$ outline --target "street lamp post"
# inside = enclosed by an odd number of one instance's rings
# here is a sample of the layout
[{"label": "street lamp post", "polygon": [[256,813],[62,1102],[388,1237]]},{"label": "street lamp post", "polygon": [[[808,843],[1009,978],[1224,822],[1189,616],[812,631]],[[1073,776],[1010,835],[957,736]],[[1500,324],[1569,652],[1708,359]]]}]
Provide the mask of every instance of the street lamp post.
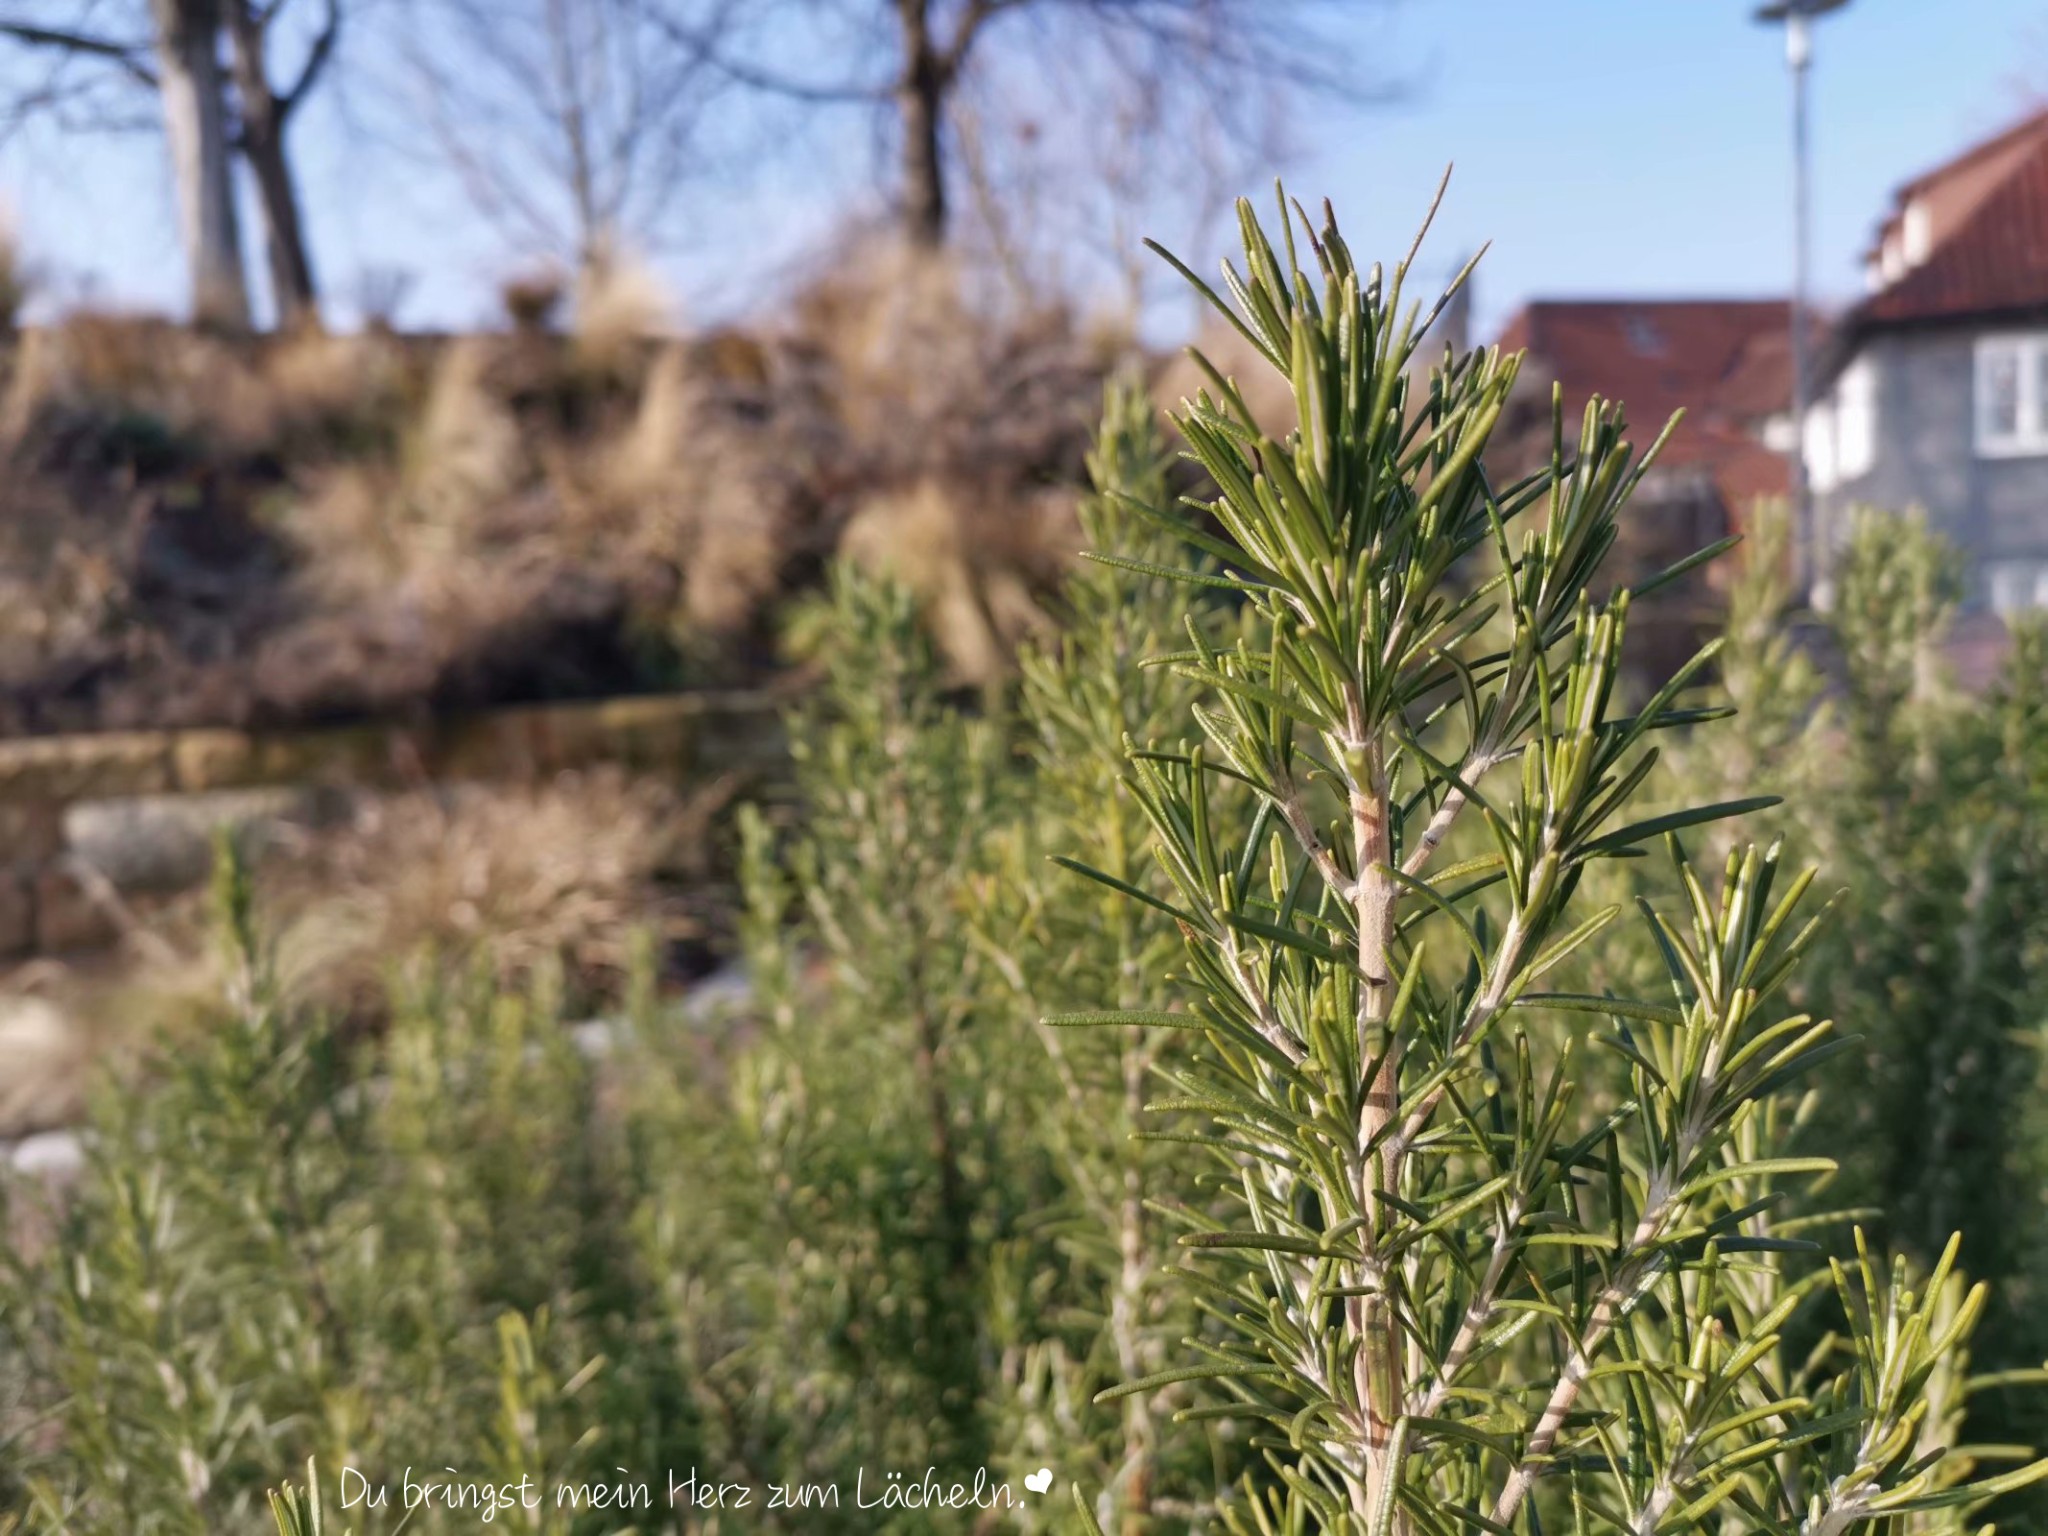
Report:
[{"label": "street lamp post", "polygon": [[1792,437],[1789,458],[1796,556],[1808,587],[1820,578],[1820,546],[1814,530],[1804,453],[1810,385],[1808,352],[1809,330],[1806,320],[1810,237],[1809,222],[1809,162],[1806,83],[1812,52],[1810,22],[1847,4],[1849,0],[1772,0],[1754,11],[1757,22],[1784,26],[1787,64],[1791,78],[1794,176],[1794,235],[1793,284],[1790,308],[1790,344],[1793,374]]}]

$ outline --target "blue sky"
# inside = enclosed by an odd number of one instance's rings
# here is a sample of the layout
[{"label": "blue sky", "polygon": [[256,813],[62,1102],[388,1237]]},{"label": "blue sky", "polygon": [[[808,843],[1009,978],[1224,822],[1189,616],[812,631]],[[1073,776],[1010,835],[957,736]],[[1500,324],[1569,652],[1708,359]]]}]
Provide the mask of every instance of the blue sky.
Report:
[{"label": "blue sky", "polygon": [[[1446,162],[1457,168],[1429,250],[1439,271],[1492,238],[1478,291],[1479,322],[1489,330],[1526,296],[1758,294],[1784,290],[1789,264],[1788,90],[1779,34],[1751,23],[1747,0],[1404,0],[1387,20],[1362,21],[1343,36],[1361,72],[1406,79],[1404,98],[1390,106],[1343,115],[1315,103],[1295,129],[1290,190],[1334,199],[1354,249],[1396,255],[1406,243]],[[2048,97],[2048,14],[2037,0],[1858,0],[1819,26],[1814,77],[1816,287],[1825,298],[1851,298],[1860,284],[1855,260],[1894,185]],[[463,324],[485,317],[510,258],[441,174],[396,154],[367,124],[359,96],[345,92],[310,107],[299,140],[317,257],[331,290],[344,299],[364,269],[395,266],[417,274],[405,315],[408,323]],[[0,193],[33,259],[49,274],[51,298],[173,309],[182,286],[157,140],[146,134],[93,142],[30,133],[0,148]],[[875,163],[867,134],[823,127],[766,175],[725,186],[661,264],[688,311],[702,315],[739,309],[778,267],[818,244],[846,204],[872,197]]]},{"label": "blue sky", "polygon": [[[1496,322],[1526,296],[1767,294],[1790,286],[1790,97],[1781,34],[1749,21],[1750,5],[1722,0],[1442,0],[1409,6],[1397,31],[1398,45],[1418,74],[1410,107],[1362,121],[1343,145],[1317,156],[1297,181],[1327,185],[1357,247],[1398,250],[1447,159],[1457,168],[1431,243],[1443,260],[1492,239],[1477,297],[1482,320]],[[2048,97],[2048,11],[2035,0],[1860,0],[1817,25],[1813,76],[1815,290],[1840,301],[1861,290],[1857,259],[1894,186]]]}]

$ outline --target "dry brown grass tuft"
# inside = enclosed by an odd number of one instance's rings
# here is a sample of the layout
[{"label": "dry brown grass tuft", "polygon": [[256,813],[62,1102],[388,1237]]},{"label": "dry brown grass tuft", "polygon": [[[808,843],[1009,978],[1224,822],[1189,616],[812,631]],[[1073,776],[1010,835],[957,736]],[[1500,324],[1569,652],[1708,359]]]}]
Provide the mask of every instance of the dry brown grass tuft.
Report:
[{"label": "dry brown grass tuft", "polygon": [[468,627],[483,609],[497,615],[503,606],[501,573],[488,555],[492,516],[534,472],[518,422],[508,406],[487,385],[491,342],[475,337],[454,341],[435,359],[419,421],[402,441],[397,463],[374,459],[341,464],[313,473],[286,526],[301,555],[300,583],[312,616],[357,615],[366,631],[414,629],[421,653],[439,649],[438,633]]},{"label": "dry brown grass tuft", "polygon": [[[791,339],[799,351],[814,356],[830,386],[829,401],[838,424],[856,439],[879,447],[897,438],[914,438],[903,428],[944,418],[959,405],[961,386],[979,372],[981,327],[969,315],[957,268],[944,254],[914,249],[895,242],[877,242],[831,270],[795,297]],[[906,451],[924,446],[914,441],[897,444]]]},{"label": "dry brown grass tuft", "polygon": [[520,423],[507,402],[487,384],[493,349],[489,338],[465,337],[451,342],[435,360],[418,428],[404,447],[405,508],[455,539],[478,516],[511,493],[531,472],[531,461]]},{"label": "dry brown grass tuft", "polygon": [[292,538],[302,553],[307,585],[314,596],[327,601],[361,601],[402,581],[415,556],[407,541],[414,520],[402,511],[403,482],[395,466],[350,463],[309,472],[304,489],[287,522]]},{"label": "dry brown grass tuft", "polygon": [[[449,344],[434,363],[419,422],[404,438],[398,462],[362,461],[336,466],[312,478],[288,525],[303,555],[301,579],[314,613],[360,616],[365,632],[414,633],[421,659],[452,657],[473,637],[505,628],[556,578],[572,575],[662,604],[676,583],[648,578],[651,565],[695,555],[688,535],[720,504],[683,493],[699,483],[682,457],[685,438],[697,429],[688,392],[676,383],[656,383],[621,434],[581,440],[537,434],[506,393],[521,376],[503,338],[467,337]],[[762,588],[746,581],[746,552],[729,543],[712,547],[703,601],[706,608],[759,601]]]},{"label": "dry brown grass tuft", "polygon": [[[307,334],[251,343],[194,335],[162,322],[88,315],[19,338],[0,416],[24,473],[0,490],[0,595],[31,599],[0,620],[0,711],[45,730],[106,723],[288,721],[706,680],[736,683],[772,664],[773,609],[841,550],[917,584],[962,678],[997,674],[1073,548],[1068,509],[1114,344],[1059,310],[990,303],[946,259],[880,244],[846,258],[795,298],[783,327],[667,341],[668,302],[641,270],[625,264],[581,295],[569,336],[541,328],[560,292],[521,295],[522,330],[437,341]],[[132,603],[138,528],[240,529],[261,559],[221,560],[147,605]],[[26,542],[8,527],[33,522],[54,534]]]},{"label": "dry brown grass tuft", "polygon": [[870,498],[847,525],[840,552],[863,568],[892,577],[918,596],[932,634],[957,681],[984,685],[1004,675],[1017,645],[1028,635],[1043,632],[1050,622],[1032,591],[1048,581],[1048,556],[1055,543],[1049,527],[1072,524],[1070,494],[1024,498],[998,507],[975,498],[970,487],[928,476],[902,491]]},{"label": "dry brown grass tuft", "polygon": [[270,444],[278,427],[272,395],[248,348],[156,318],[81,312],[55,326],[31,329],[21,335],[5,400],[0,402],[0,439],[18,445],[64,416],[149,416],[171,433],[201,440],[230,452],[250,452]]},{"label": "dry brown grass tuft", "polygon": [[[744,519],[732,511],[742,471],[713,431],[699,431],[687,394],[671,381],[654,388],[622,426],[573,432],[518,392],[532,383],[531,343],[518,338],[468,337],[449,344],[434,362],[418,424],[404,436],[397,460],[361,459],[310,475],[285,524],[300,553],[301,633],[273,642],[259,664],[269,694],[312,703],[353,693],[373,708],[423,694],[486,698],[502,687],[491,679],[520,675],[513,692],[545,691],[544,674],[577,692],[604,684],[588,672],[617,671],[616,687],[631,682],[624,654],[634,635],[664,626],[687,579],[689,622],[710,625],[752,616],[773,584],[773,552],[749,531],[773,516]],[[695,467],[715,460],[728,471],[709,481]],[[685,437],[695,439],[696,457],[682,459]],[[572,633],[571,654],[549,655]]]},{"label": "dry brown grass tuft", "polygon": [[127,583],[107,529],[74,522],[68,529],[52,512],[38,517],[15,517],[0,527],[0,676],[25,675],[89,648],[117,623],[127,596]]},{"label": "dry brown grass tuft", "polygon": [[343,446],[350,446],[360,432],[380,430],[400,416],[408,389],[407,359],[390,333],[373,329],[354,335],[337,335],[310,328],[279,338],[262,353],[262,376],[273,397],[280,428],[300,437],[341,438]]},{"label": "dry brown grass tuft", "polygon": [[[481,964],[512,986],[559,967],[579,1007],[601,1007],[620,994],[637,934],[651,930],[658,941],[701,938],[712,823],[732,792],[722,783],[683,797],[661,783],[608,769],[566,774],[539,786],[454,784],[390,794],[357,796],[343,818],[279,837],[251,869],[258,909],[274,941],[280,981],[292,999],[366,1019],[381,1017],[394,967],[427,955],[454,965]],[[61,974],[43,987],[110,1022],[103,1049],[183,1028],[201,1016],[195,1000],[219,995],[218,955],[201,892],[154,911],[130,939],[125,963],[105,975]]]},{"label": "dry brown grass tuft", "polygon": [[947,256],[882,240],[858,250],[796,297],[787,347],[806,369],[831,419],[871,483],[903,484],[933,470],[1008,481],[1078,476],[1102,377],[1114,362],[1060,305],[1021,308],[976,294],[958,263]]},{"label": "dry brown grass tuft", "polygon": [[677,312],[675,299],[656,273],[641,262],[619,258],[582,277],[577,287],[570,341],[570,363],[581,374],[600,383],[625,384],[637,377],[651,343],[675,331]]},{"label": "dry brown grass tuft", "polygon": [[[519,987],[543,975],[566,982],[565,1003],[578,1011],[612,1007],[622,994],[637,941],[700,943],[727,920],[712,875],[713,826],[734,788],[718,782],[685,797],[661,784],[607,769],[559,777],[540,786],[455,785],[354,798],[340,818],[277,829],[256,854],[252,874],[262,924],[273,937],[279,980],[288,999],[372,1026],[386,1016],[393,977],[414,960],[483,967],[506,986]],[[225,976],[204,890],[129,911],[122,949],[63,961],[39,960],[0,977],[0,1137],[75,1122],[93,1073],[214,1026]]]},{"label": "dry brown grass tuft", "polygon": [[810,405],[809,429],[852,487],[839,551],[868,566],[888,569],[918,592],[954,670],[964,680],[985,681],[1001,673],[1017,640],[1045,622],[1037,598],[1055,582],[1073,548],[1072,491],[1083,483],[1085,451],[1103,380],[1119,361],[1119,342],[1107,332],[1091,333],[1059,306],[1018,307],[976,292],[957,264],[943,256],[880,242],[843,261],[796,299],[792,331],[781,341],[798,383],[784,392]]},{"label": "dry brown grass tuft", "polygon": [[534,333],[544,331],[552,325],[567,295],[567,285],[559,271],[541,270],[517,275],[506,280],[499,288],[500,300],[507,317],[517,332]]},{"label": "dry brown grass tuft", "polygon": [[681,620],[687,627],[714,635],[735,632],[755,618],[776,590],[792,536],[798,490],[794,468],[771,435],[750,429],[718,404],[716,391],[682,344],[669,344],[650,368],[636,414],[616,441],[595,449],[589,505],[630,551],[674,565],[681,577]]},{"label": "dry brown grass tuft", "polygon": [[312,840],[295,858],[258,871],[258,895],[280,924],[280,955],[291,986],[301,994],[347,1008],[375,1010],[394,960],[429,949],[448,959],[480,959],[511,983],[558,962],[589,992],[614,990],[626,971],[633,932],[663,917],[655,884],[679,840],[703,837],[702,819],[662,786],[608,771],[566,776],[540,788],[457,786],[365,801],[351,824]]}]

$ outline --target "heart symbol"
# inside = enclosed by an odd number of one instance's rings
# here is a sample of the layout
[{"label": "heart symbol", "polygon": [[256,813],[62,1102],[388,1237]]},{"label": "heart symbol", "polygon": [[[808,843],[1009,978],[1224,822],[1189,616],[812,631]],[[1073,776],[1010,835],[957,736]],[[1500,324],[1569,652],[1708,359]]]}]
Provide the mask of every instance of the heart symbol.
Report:
[{"label": "heart symbol", "polygon": [[1026,1476],[1023,1481],[1028,1490],[1035,1494],[1042,1494],[1048,1491],[1051,1485],[1053,1474],[1050,1468],[1042,1468],[1037,1472]]}]

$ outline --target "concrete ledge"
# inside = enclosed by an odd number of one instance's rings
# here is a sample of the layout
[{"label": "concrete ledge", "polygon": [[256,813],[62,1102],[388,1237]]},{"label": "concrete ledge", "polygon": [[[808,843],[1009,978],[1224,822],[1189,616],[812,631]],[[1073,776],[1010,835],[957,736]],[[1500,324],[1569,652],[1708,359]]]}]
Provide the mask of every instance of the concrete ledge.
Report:
[{"label": "concrete ledge", "polygon": [[27,738],[0,743],[0,803],[59,803],[85,798],[158,792],[172,788],[172,733],[123,733]]},{"label": "concrete ledge", "polygon": [[262,824],[329,789],[401,787],[426,781],[532,782],[569,770],[611,763],[682,782],[735,774],[773,781],[786,752],[777,704],[755,694],[690,694],[515,707],[419,724],[383,723],[310,731],[266,732],[208,729],[0,740],[0,959],[102,948],[116,939],[114,894],[182,889],[205,876],[215,828]]},{"label": "concrete ledge", "polygon": [[779,718],[773,702],[753,694],[689,694],[516,707],[419,725],[377,724],[284,733],[219,730],[95,734],[0,741],[0,808],[18,808],[13,818],[42,825],[72,802],[301,784],[375,784],[426,778],[520,780],[596,763],[617,762],[645,771],[716,772],[768,766],[780,752]]}]

